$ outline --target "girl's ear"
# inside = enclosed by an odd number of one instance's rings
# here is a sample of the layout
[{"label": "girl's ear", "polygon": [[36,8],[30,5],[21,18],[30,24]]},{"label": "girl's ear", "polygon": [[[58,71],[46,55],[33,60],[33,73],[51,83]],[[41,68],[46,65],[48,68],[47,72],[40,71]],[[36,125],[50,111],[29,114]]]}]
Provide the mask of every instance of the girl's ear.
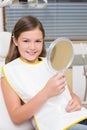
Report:
[{"label": "girl's ear", "polygon": [[16,46],[18,46],[16,38],[13,36],[13,41]]}]

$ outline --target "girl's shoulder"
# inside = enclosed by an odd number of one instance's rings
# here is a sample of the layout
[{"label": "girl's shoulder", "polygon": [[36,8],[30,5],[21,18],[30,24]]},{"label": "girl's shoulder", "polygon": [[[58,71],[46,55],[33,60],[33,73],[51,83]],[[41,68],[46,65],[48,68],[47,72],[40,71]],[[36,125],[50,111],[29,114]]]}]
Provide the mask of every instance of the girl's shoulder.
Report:
[{"label": "girl's shoulder", "polygon": [[17,65],[17,63],[18,65],[20,61],[19,58],[16,58],[16,59],[8,63],[3,66],[2,67],[2,68],[6,68]]}]

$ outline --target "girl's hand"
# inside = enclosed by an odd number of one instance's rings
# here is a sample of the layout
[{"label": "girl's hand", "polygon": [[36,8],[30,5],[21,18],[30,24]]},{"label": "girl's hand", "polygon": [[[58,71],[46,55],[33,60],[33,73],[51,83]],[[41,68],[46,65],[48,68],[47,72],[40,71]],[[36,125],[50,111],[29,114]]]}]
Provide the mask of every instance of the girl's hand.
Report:
[{"label": "girl's hand", "polygon": [[65,89],[66,83],[65,76],[62,74],[57,74],[55,75],[49,79],[44,89],[45,89],[46,95],[48,98],[61,94]]},{"label": "girl's hand", "polygon": [[82,106],[81,105],[77,100],[71,99],[66,107],[66,111],[68,112],[72,112],[76,111],[81,110]]}]

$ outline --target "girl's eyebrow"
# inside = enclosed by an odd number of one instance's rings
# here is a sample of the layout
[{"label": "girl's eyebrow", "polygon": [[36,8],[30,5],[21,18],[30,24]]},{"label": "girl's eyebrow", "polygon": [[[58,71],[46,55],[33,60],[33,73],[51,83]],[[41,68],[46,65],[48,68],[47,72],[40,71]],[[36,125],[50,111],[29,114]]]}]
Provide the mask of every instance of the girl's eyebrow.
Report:
[{"label": "girl's eyebrow", "polygon": [[[38,39],[40,38],[33,40],[35,41],[43,41],[45,39],[42,38]],[[22,40],[26,40],[31,41],[31,39],[27,38],[22,38]]]},{"label": "girl's eyebrow", "polygon": [[[31,40],[31,39],[26,37],[22,37],[22,39],[27,39]],[[42,38],[38,38],[35,40],[45,40]]]},{"label": "girl's eyebrow", "polygon": [[43,40],[43,38],[38,38],[40,39],[35,39],[38,40]]}]

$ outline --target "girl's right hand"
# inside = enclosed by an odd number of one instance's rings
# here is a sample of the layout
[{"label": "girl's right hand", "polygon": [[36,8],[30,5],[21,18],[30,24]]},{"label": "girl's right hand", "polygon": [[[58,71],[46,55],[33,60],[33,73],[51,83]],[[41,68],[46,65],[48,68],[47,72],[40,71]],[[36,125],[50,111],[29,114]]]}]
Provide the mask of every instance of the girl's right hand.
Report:
[{"label": "girl's right hand", "polygon": [[64,74],[58,73],[60,74],[57,74],[50,78],[45,86],[45,88],[44,88],[46,93],[44,93],[48,95],[45,95],[49,98],[55,96],[56,96],[62,93],[65,89],[66,84],[66,80]]}]

